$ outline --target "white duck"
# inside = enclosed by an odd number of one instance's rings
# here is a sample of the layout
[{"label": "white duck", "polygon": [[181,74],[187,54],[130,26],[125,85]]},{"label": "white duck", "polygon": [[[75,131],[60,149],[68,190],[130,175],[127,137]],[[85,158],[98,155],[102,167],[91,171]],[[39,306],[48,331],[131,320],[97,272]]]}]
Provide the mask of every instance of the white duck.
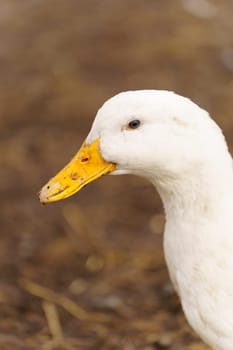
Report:
[{"label": "white duck", "polygon": [[166,216],[166,225],[164,235],[164,246],[166,259],[171,279],[180,298],[184,312],[190,324],[205,342],[217,350],[233,350],[233,172],[232,159],[221,130],[206,112],[188,99],[168,91],[144,90],[123,92],[108,100],[98,112],[88,137],[80,150],[67,166],[44,186],[40,194],[40,202],[47,203],[62,199],[76,192],[86,184],[106,173],[119,174],[135,174],[148,179],[157,189],[162,199]]}]

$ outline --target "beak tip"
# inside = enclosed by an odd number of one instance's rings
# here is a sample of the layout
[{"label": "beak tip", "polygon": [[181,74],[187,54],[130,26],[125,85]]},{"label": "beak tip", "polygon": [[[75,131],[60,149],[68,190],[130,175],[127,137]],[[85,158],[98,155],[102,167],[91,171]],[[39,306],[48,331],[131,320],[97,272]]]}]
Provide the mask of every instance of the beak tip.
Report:
[{"label": "beak tip", "polygon": [[44,185],[39,193],[39,199],[41,204],[46,204],[57,201],[63,198],[62,196],[61,196],[64,191],[67,188],[63,186],[58,182],[52,179],[45,185]]},{"label": "beak tip", "polygon": [[39,193],[39,199],[40,203],[44,205],[44,204],[48,203],[48,199],[45,193],[44,186]]},{"label": "beak tip", "polygon": [[50,198],[52,193],[51,190],[52,190],[50,185],[48,182],[47,184],[43,186],[39,193],[39,199],[41,204],[46,204],[50,202]]}]

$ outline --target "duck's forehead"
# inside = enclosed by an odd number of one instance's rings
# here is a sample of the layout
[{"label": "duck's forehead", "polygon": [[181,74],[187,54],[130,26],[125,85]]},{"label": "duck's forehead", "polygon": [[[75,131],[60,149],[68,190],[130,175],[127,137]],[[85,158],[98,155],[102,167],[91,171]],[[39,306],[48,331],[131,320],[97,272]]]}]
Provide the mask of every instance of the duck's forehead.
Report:
[{"label": "duck's forehead", "polygon": [[167,103],[164,99],[163,94],[159,94],[155,90],[154,92],[147,90],[149,91],[134,91],[124,92],[117,95],[107,100],[99,110],[97,114],[96,119],[100,122],[104,122],[106,123],[110,121],[117,123],[124,121],[128,118],[132,117],[141,117],[145,116],[152,117],[158,113],[162,112],[164,103]]}]

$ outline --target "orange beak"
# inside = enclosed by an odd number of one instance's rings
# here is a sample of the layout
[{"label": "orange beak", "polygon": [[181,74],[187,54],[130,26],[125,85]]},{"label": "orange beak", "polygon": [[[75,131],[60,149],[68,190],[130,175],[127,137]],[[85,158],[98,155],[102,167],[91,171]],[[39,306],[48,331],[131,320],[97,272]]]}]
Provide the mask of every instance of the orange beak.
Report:
[{"label": "orange beak", "polygon": [[40,199],[41,203],[48,203],[58,201],[66,198],[74,194],[79,191],[82,187],[104,175],[108,174],[116,169],[116,165],[108,162],[104,160],[101,154],[99,149],[100,139],[98,138],[89,145],[84,143],[80,149],[70,162],[54,177],[41,189],[40,194]]}]

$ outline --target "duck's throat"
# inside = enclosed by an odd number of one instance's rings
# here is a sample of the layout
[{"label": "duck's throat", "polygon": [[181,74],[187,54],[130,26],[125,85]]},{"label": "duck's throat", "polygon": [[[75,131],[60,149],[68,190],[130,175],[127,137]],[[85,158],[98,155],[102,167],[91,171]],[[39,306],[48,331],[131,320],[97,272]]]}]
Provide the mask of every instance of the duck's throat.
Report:
[{"label": "duck's throat", "polygon": [[180,176],[171,176],[163,177],[162,181],[158,180],[153,182],[159,193],[163,202],[164,207],[167,220],[187,220],[196,221],[216,215],[220,211],[225,209],[225,203],[233,198],[233,177],[232,160],[230,159],[224,166],[212,165],[206,166],[205,168],[195,169],[191,172],[184,173]]},{"label": "duck's throat", "polygon": [[[207,255],[209,261],[216,258],[216,253],[223,249],[225,242],[228,246],[229,239],[233,243],[227,224],[231,221],[233,204],[233,177],[232,164],[229,162],[229,166],[221,169],[215,166],[209,166],[205,169],[197,169],[188,175],[183,177],[171,177],[164,181],[155,183],[163,202],[166,216],[166,223],[164,237],[164,243],[165,255],[171,278],[180,297],[188,285],[192,285],[192,276],[195,275],[195,270],[199,265],[199,271],[205,275],[204,261]],[[203,277],[208,280],[208,275]]]}]

